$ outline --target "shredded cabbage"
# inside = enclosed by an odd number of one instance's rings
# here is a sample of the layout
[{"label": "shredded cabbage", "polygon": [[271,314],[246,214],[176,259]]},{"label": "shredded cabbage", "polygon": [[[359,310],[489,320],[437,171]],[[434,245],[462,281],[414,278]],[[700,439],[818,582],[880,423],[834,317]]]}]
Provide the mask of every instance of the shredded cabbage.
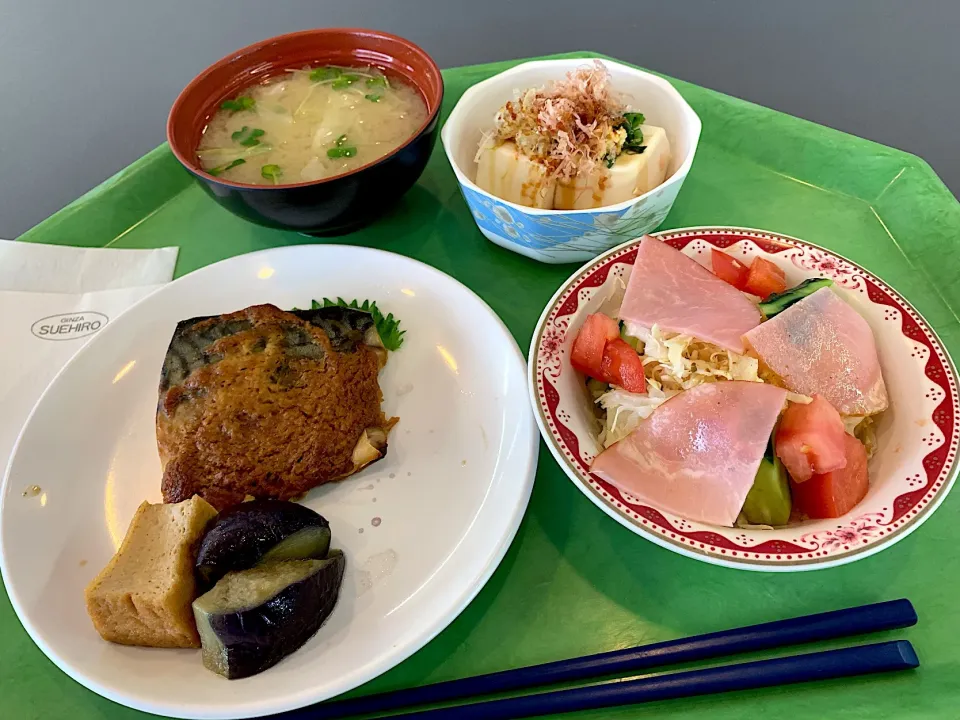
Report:
[{"label": "shredded cabbage", "polygon": [[[603,428],[598,439],[605,449],[628,435],[661,404],[678,393],[706,382],[712,382],[722,379],[762,382],[758,375],[758,359],[735,353],[689,336],[663,332],[656,325],[649,330],[640,326],[626,325],[622,334],[627,342],[636,342],[644,365],[648,393],[640,395],[615,387],[595,398],[596,402],[606,413]],[[624,285],[621,281],[614,284],[603,305],[621,302]]]},{"label": "shredded cabbage", "polygon": [[[631,433],[661,405],[675,395],[704,383],[725,380],[736,380],[784,386],[783,380],[761,365],[757,357],[734,352],[691,336],[663,331],[656,324],[651,328],[620,321],[621,337],[637,350],[643,363],[647,387],[647,394],[638,394],[591,380],[590,392],[593,400],[601,409],[602,429],[597,439],[603,448],[608,448]],[[878,448],[874,417],[843,416],[845,430],[863,443],[870,458]],[[606,292],[597,310],[611,317],[617,317],[627,287],[625,279],[611,274]],[[813,401],[811,397],[787,390],[786,400],[793,403],[807,404]],[[759,529],[767,527],[750,525],[741,517],[736,527]]]},{"label": "shredded cabbage", "polygon": [[630,324],[626,328],[627,334],[643,343],[642,359],[645,366],[645,375],[663,389],[680,391],[720,379],[762,382],[759,376],[759,363],[756,358],[727,350],[711,343],[696,339],[690,336],[664,332],[656,324],[650,329]]},{"label": "shredded cabbage", "polygon": [[[627,436],[661,404],[678,393],[704,383],[722,380],[736,380],[762,383],[771,379],[762,376],[758,358],[737,353],[687,335],[665,332],[655,324],[651,329],[625,322],[622,326],[621,336],[637,348],[643,362],[647,384],[647,395],[636,394],[611,386],[605,393],[596,388],[592,393],[595,401],[606,413],[598,440],[605,449]],[[862,418],[855,418],[846,430],[861,439],[871,455],[876,442],[870,422],[868,432]],[[617,277],[602,304],[601,311],[620,305],[625,287],[624,282]],[[813,400],[808,396],[788,391],[787,398],[790,402],[806,404]]]},{"label": "shredded cabbage", "polygon": [[617,318],[619,310],[626,292],[626,283],[624,279],[611,273],[607,282],[609,286],[606,296],[602,301],[596,312],[600,312],[612,318]]},{"label": "shredded cabbage", "polygon": [[665,391],[650,383],[645,394],[638,394],[614,387],[599,397],[596,402],[606,411],[603,428],[598,438],[603,447],[607,448],[628,435],[659,406],[679,392],[675,390]]},{"label": "shredded cabbage", "polygon": [[842,418],[846,432],[855,437],[864,444],[868,459],[873,456],[877,448],[877,441],[874,416],[851,416],[844,415]]},{"label": "shredded cabbage", "polygon": [[845,431],[849,434],[855,436],[855,432],[857,427],[862,421],[866,419],[864,416],[847,415],[843,415],[842,419]]}]

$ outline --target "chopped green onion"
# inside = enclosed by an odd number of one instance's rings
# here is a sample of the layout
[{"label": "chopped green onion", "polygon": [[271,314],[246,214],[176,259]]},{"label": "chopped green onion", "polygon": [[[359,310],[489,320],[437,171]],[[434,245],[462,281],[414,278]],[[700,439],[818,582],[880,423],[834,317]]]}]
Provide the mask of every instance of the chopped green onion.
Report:
[{"label": "chopped green onion", "polygon": [[309,77],[311,81],[316,82],[338,78],[342,75],[342,71],[338,68],[330,66],[328,67],[316,68],[310,72]]},{"label": "chopped green onion", "polygon": [[221,105],[221,109],[228,110],[234,112],[248,110],[252,110],[255,106],[256,102],[252,97],[246,96],[239,96],[238,98],[224,101]]},{"label": "chopped green onion", "polygon": [[366,86],[369,88],[381,87],[385,88],[389,86],[388,82],[385,76],[377,76],[366,79]]},{"label": "chopped green onion", "polygon": [[347,135],[343,134],[336,139],[335,144],[337,147],[341,147],[346,141],[347,139]]},{"label": "chopped green onion", "polygon": [[623,115],[623,120],[618,124],[617,128],[623,128],[626,132],[627,136],[622,149],[626,152],[637,154],[642,153],[645,149],[643,142],[643,134],[640,126],[645,122],[645,116],[641,113],[628,112]]},{"label": "chopped green onion", "polygon": [[334,89],[343,89],[348,87],[359,79],[358,75],[348,74],[342,74],[333,82],[331,87]]},{"label": "chopped green onion", "polygon": [[381,94],[367,94],[363,97],[369,101],[374,102],[379,102],[381,98]]},{"label": "chopped green onion", "polygon": [[[256,155],[271,151],[273,147],[268,143],[264,142],[244,150],[240,152],[239,157],[247,158]],[[197,155],[201,157],[216,154],[231,154],[235,156],[238,154],[238,149],[234,146],[233,147],[197,149]]]},{"label": "chopped green onion", "polygon": [[232,161],[208,170],[207,171],[210,175],[218,176],[231,169],[240,165],[245,164],[245,160],[241,158],[238,158]]},{"label": "chopped green onion", "polygon": [[231,138],[246,147],[253,147],[260,144],[259,138],[265,134],[264,130],[257,128],[250,128],[243,126],[241,130],[232,133]]},{"label": "chopped green onion", "polygon": [[261,176],[266,179],[271,180],[276,184],[278,179],[284,174],[280,166],[275,164],[268,164],[261,167]]},{"label": "chopped green onion", "polygon": [[354,157],[357,153],[357,147],[335,147],[327,150],[327,156],[332,159],[345,158]]}]

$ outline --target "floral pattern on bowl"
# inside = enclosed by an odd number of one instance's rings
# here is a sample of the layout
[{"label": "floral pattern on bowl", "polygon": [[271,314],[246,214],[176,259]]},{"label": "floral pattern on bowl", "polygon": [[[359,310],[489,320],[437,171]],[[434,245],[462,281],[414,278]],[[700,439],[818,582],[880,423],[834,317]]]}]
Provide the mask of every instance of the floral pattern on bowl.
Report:
[{"label": "floral pattern on bowl", "polygon": [[655,230],[667,216],[679,190],[679,184],[668,187],[663,186],[641,198],[625,209],[606,211],[602,210],[540,214],[525,213],[514,205],[461,185],[463,195],[481,232],[493,243],[536,259],[551,263],[580,262],[592,258],[613,246]]},{"label": "floral pattern on bowl", "polygon": [[709,267],[710,250],[717,247],[747,263],[759,255],[784,268],[790,286],[810,277],[827,276],[873,328],[892,407],[878,422],[878,450],[870,462],[871,486],[866,498],[846,516],[833,520],[812,520],[770,530],[718,527],[694,522],[645,505],[589,472],[589,465],[598,451],[596,422],[580,377],[569,365],[570,347],[584,317],[598,308],[615,277],[628,278],[639,240],[620,245],[580,270],[563,285],[542,314],[531,345],[529,368],[532,399],[544,441],[572,481],[600,508],[629,529],[675,552],[714,564],[754,570],[797,571],[840,565],[868,556],[898,541],[918,527],[942,502],[959,473],[960,403],[956,370],[934,331],[903,297],[865,269],[829,251],[800,240],[768,232],[731,228],[695,228],[661,233],[657,237]]}]

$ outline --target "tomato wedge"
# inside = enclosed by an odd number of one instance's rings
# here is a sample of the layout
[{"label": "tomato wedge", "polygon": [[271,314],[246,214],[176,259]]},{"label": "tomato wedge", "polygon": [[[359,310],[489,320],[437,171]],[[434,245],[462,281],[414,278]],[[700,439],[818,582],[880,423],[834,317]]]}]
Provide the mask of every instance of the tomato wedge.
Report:
[{"label": "tomato wedge", "polygon": [[607,342],[602,359],[602,375],[600,379],[634,393],[646,393],[646,384],[643,363],[636,350],[623,340],[619,338]]},{"label": "tomato wedge", "polygon": [[812,403],[807,404],[791,403],[783,415],[775,435],[776,454],[783,462],[793,480],[800,484],[808,480],[814,475],[842,469],[847,461],[845,446],[846,431],[838,411],[820,395],[814,395]]},{"label": "tomato wedge", "polygon": [[830,472],[815,475],[807,481],[800,483],[792,482],[791,486],[794,508],[801,513],[814,519],[836,518],[845,514],[855,507],[866,495],[869,487],[866,450],[861,442],[847,433],[844,437],[846,462],[843,468]]},{"label": "tomato wedge", "polygon": [[576,370],[596,379],[602,379],[602,365],[605,347],[609,341],[619,338],[619,328],[617,322],[608,316],[601,313],[597,313],[587,316],[574,341],[571,354],[571,363]]},{"label": "tomato wedge", "polygon": [[751,294],[756,295],[765,300],[772,294],[783,292],[787,287],[784,271],[773,263],[757,256],[751,264],[743,290]]},{"label": "tomato wedge", "polygon": [[738,289],[744,291],[749,272],[749,268],[738,260],[720,250],[713,248],[711,251],[711,263],[713,272],[716,276]]}]

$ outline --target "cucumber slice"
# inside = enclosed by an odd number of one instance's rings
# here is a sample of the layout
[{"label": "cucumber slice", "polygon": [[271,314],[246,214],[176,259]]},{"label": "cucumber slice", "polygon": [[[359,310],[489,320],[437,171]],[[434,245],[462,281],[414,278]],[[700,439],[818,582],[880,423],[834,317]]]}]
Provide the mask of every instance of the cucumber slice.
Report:
[{"label": "cucumber slice", "polygon": [[771,295],[767,300],[759,304],[759,308],[764,315],[768,319],[781,312],[800,300],[812,294],[823,287],[828,287],[834,284],[832,280],[825,278],[811,278],[781,293]]}]

